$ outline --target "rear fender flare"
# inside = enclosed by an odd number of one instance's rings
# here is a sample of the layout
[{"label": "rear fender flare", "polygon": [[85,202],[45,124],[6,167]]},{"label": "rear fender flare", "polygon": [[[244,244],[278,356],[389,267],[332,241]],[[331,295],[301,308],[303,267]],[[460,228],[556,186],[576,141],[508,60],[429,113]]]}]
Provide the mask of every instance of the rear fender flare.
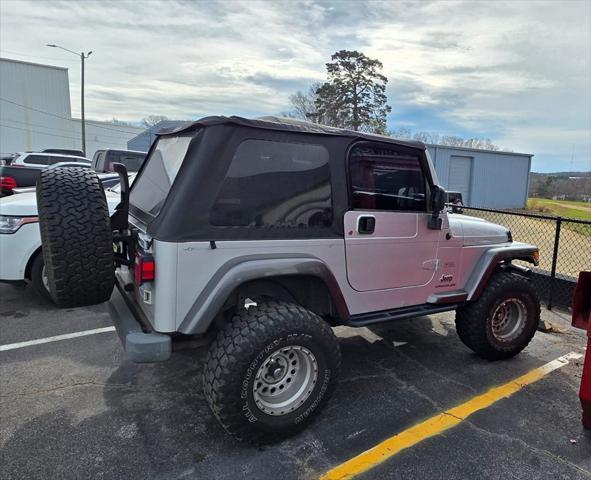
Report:
[{"label": "rear fender flare", "polygon": [[199,295],[178,327],[178,331],[185,334],[202,334],[206,332],[216,316],[223,308],[228,298],[242,285],[257,280],[272,280],[277,277],[288,276],[311,276],[319,278],[326,286],[331,296],[340,318],[348,319],[350,315],[344,298],[337,281],[327,265],[317,257],[274,257],[265,255],[235,259],[223,265],[211,279]]}]

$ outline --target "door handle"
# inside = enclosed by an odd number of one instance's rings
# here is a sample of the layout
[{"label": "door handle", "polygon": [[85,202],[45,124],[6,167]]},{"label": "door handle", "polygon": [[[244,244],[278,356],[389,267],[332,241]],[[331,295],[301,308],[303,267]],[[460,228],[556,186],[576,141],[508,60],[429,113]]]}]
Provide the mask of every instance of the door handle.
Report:
[{"label": "door handle", "polygon": [[357,230],[359,234],[370,234],[374,233],[375,229],[375,224],[376,220],[374,216],[358,216]]}]

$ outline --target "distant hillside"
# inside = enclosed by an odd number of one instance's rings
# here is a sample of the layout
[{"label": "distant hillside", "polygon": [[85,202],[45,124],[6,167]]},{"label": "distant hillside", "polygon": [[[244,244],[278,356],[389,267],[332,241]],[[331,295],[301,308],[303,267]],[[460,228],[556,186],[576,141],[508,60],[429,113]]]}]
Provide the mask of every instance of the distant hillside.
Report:
[{"label": "distant hillside", "polygon": [[585,200],[591,196],[591,172],[567,172],[545,173],[537,173],[533,172],[530,174],[529,197],[552,198],[559,198],[569,200]]},{"label": "distant hillside", "polygon": [[586,171],[588,172],[562,172],[546,173],[542,173],[530,172],[534,175],[550,176],[555,177],[591,177],[591,171]]}]

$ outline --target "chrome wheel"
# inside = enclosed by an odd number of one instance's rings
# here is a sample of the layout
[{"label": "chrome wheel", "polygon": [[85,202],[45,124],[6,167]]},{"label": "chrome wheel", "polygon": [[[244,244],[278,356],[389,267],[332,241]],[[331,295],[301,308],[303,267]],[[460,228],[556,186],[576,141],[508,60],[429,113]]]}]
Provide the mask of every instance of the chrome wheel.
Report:
[{"label": "chrome wheel", "polygon": [[312,352],[301,346],[291,345],[277,350],[268,356],[258,370],[253,385],[253,397],[258,408],[263,412],[270,415],[284,415],[293,411],[303,404],[312,392],[317,381],[318,375],[318,367],[316,359]]},{"label": "chrome wheel", "polygon": [[523,302],[516,298],[509,298],[500,303],[493,312],[492,317],[492,333],[496,340],[503,342],[510,342],[517,338],[525,328],[527,316],[527,308]]}]

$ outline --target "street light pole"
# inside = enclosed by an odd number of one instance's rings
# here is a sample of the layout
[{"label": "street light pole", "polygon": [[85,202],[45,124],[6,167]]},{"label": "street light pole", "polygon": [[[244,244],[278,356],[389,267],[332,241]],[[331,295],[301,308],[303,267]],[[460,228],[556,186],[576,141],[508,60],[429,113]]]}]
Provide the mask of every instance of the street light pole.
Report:
[{"label": "street light pole", "polygon": [[84,52],[78,53],[58,45],[52,44],[47,44],[48,47],[57,48],[61,49],[68,52],[80,57],[81,61],[81,132],[82,150],[85,156],[86,154],[86,145],[85,122],[85,60],[92,54],[92,50],[85,54]]}]

